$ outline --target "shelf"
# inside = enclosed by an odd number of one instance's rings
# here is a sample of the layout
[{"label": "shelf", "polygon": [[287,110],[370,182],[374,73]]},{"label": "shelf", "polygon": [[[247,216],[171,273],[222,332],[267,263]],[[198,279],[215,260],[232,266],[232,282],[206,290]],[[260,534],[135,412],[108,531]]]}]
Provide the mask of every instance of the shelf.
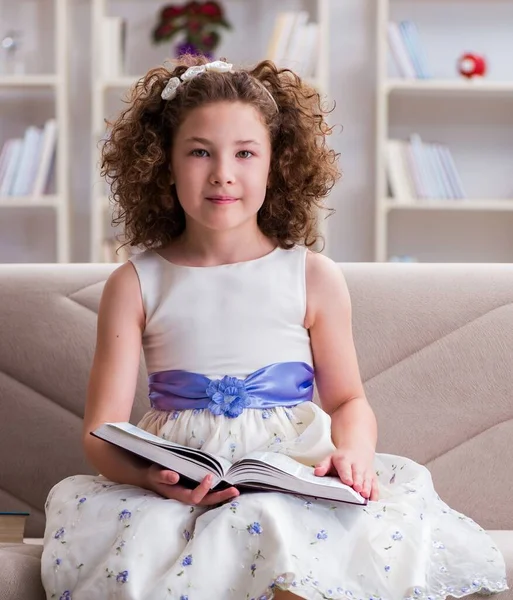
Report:
[{"label": "shelf", "polygon": [[458,79],[426,79],[422,80],[410,79],[388,79],[383,86],[384,93],[431,93],[442,94],[446,93],[467,94],[481,94],[485,93],[502,94],[509,94],[513,95],[513,81],[470,80]]},{"label": "shelf", "polygon": [[0,75],[0,88],[46,87],[54,87],[59,83],[60,79],[57,75]]},{"label": "shelf", "polygon": [[385,199],[383,203],[385,211],[398,210],[450,210],[473,211],[513,211],[513,199],[489,199],[467,200],[449,200],[445,199],[435,200],[415,200],[410,204],[402,204],[390,199]]},{"label": "shelf", "polygon": [[57,207],[60,203],[60,197],[56,195],[48,195],[39,197],[23,196],[0,197],[0,207],[16,208],[20,207],[24,208],[37,207]]}]

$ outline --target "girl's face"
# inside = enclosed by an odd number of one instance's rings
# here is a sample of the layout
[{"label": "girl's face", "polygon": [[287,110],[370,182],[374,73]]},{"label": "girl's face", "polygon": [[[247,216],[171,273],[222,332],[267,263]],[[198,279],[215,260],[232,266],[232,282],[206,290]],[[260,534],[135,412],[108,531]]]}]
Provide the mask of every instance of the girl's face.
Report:
[{"label": "girl's face", "polygon": [[186,214],[187,221],[208,229],[218,231],[233,229],[256,221],[257,213],[264,202],[271,158],[271,144],[268,130],[258,110],[251,105],[239,102],[218,102],[196,108],[188,114],[176,133],[173,145],[171,166],[172,176],[180,203]]}]

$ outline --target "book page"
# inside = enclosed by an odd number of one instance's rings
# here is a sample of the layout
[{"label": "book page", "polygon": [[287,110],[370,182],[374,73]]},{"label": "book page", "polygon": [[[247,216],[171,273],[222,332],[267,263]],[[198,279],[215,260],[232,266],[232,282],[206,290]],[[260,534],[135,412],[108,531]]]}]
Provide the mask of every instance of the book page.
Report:
[{"label": "book page", "polygon": [[227,460],[204,451],[175,443],[150,433],[127,422],[122,422],[118,423],[106,423],[107,427],[123,431],[128,434],[157,446],[171,449],[175,454],[179,454],[196,463],[213,465],[217,472],[224,474],[230,469],[231,463]]},{"label": "book page", "polygon": [[328,476],[319,477],[314,474],[314,468],[305,466],[287,455],[271,452],[255,452],[249,454],[232,466],[226,476],[233,484],[256,483],[268,484],[288,490],[315,495],[321,496],[327,494],[334,499],[352,501],[358,503],[366,503],[365,499],[351,487],[343,484],[338,477]]}]

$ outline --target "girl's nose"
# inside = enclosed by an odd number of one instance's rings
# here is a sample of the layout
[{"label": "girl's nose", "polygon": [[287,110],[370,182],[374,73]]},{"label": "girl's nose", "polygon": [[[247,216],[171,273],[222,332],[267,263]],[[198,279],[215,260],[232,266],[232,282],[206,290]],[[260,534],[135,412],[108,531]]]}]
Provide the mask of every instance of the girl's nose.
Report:
[{"label": "girl's nose", "polygon": [[210,184],[220,186],[228,184],[233,184],[235,181],[235,177],[232,170],[228,164],[223,163],[219,162],[214,167],[211,174],[210,179]]}]

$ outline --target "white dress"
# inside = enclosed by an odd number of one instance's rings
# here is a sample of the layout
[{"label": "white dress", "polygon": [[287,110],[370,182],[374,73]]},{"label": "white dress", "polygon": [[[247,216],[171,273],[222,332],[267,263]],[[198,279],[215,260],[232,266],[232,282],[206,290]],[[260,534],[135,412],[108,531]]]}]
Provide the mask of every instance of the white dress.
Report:
[{"label": "white dress", "polygon": [[[471,519],[451,509],[436,495],[428,469],[406,458],[378,453],[374,462],[380,485],[380,500],[364,506],[340,504],[275,493],[242,494],[235,501],[211,508],[188,506],[133,486],[114,483],[101,476],[79,475],[65,479],[51,490],[46,505],[47,521],[42,562],[43,582],[48,598],[60,600],[94,600],[112,598],[127,600],[271,600],[276,589],[286,589],[303,599],[430,600],[501,591],[507,589],[503,557],[483,529]],[[303,326],[306,307],[305,248],[297,247],[291,250],[278,249],[257,260],[213,267],[185,267],[172,264],[151,250],[132,259],[139,277],[146,317],[143,345],[149,374],[176,369],[202,374],[216,381],[228,375],[242,380],[258,369],[276,363],[294,361],[313,365],[308,333]],[[236,418],[215,415],[207,409],[169,411],[149,409],[138,426],[167,439],[206,450],[229,459],[238,459],[254,449],[270,448],[312,465],[332,451],[329,417],[313,402],[306,401],[292,408],[247,408]]]}]

